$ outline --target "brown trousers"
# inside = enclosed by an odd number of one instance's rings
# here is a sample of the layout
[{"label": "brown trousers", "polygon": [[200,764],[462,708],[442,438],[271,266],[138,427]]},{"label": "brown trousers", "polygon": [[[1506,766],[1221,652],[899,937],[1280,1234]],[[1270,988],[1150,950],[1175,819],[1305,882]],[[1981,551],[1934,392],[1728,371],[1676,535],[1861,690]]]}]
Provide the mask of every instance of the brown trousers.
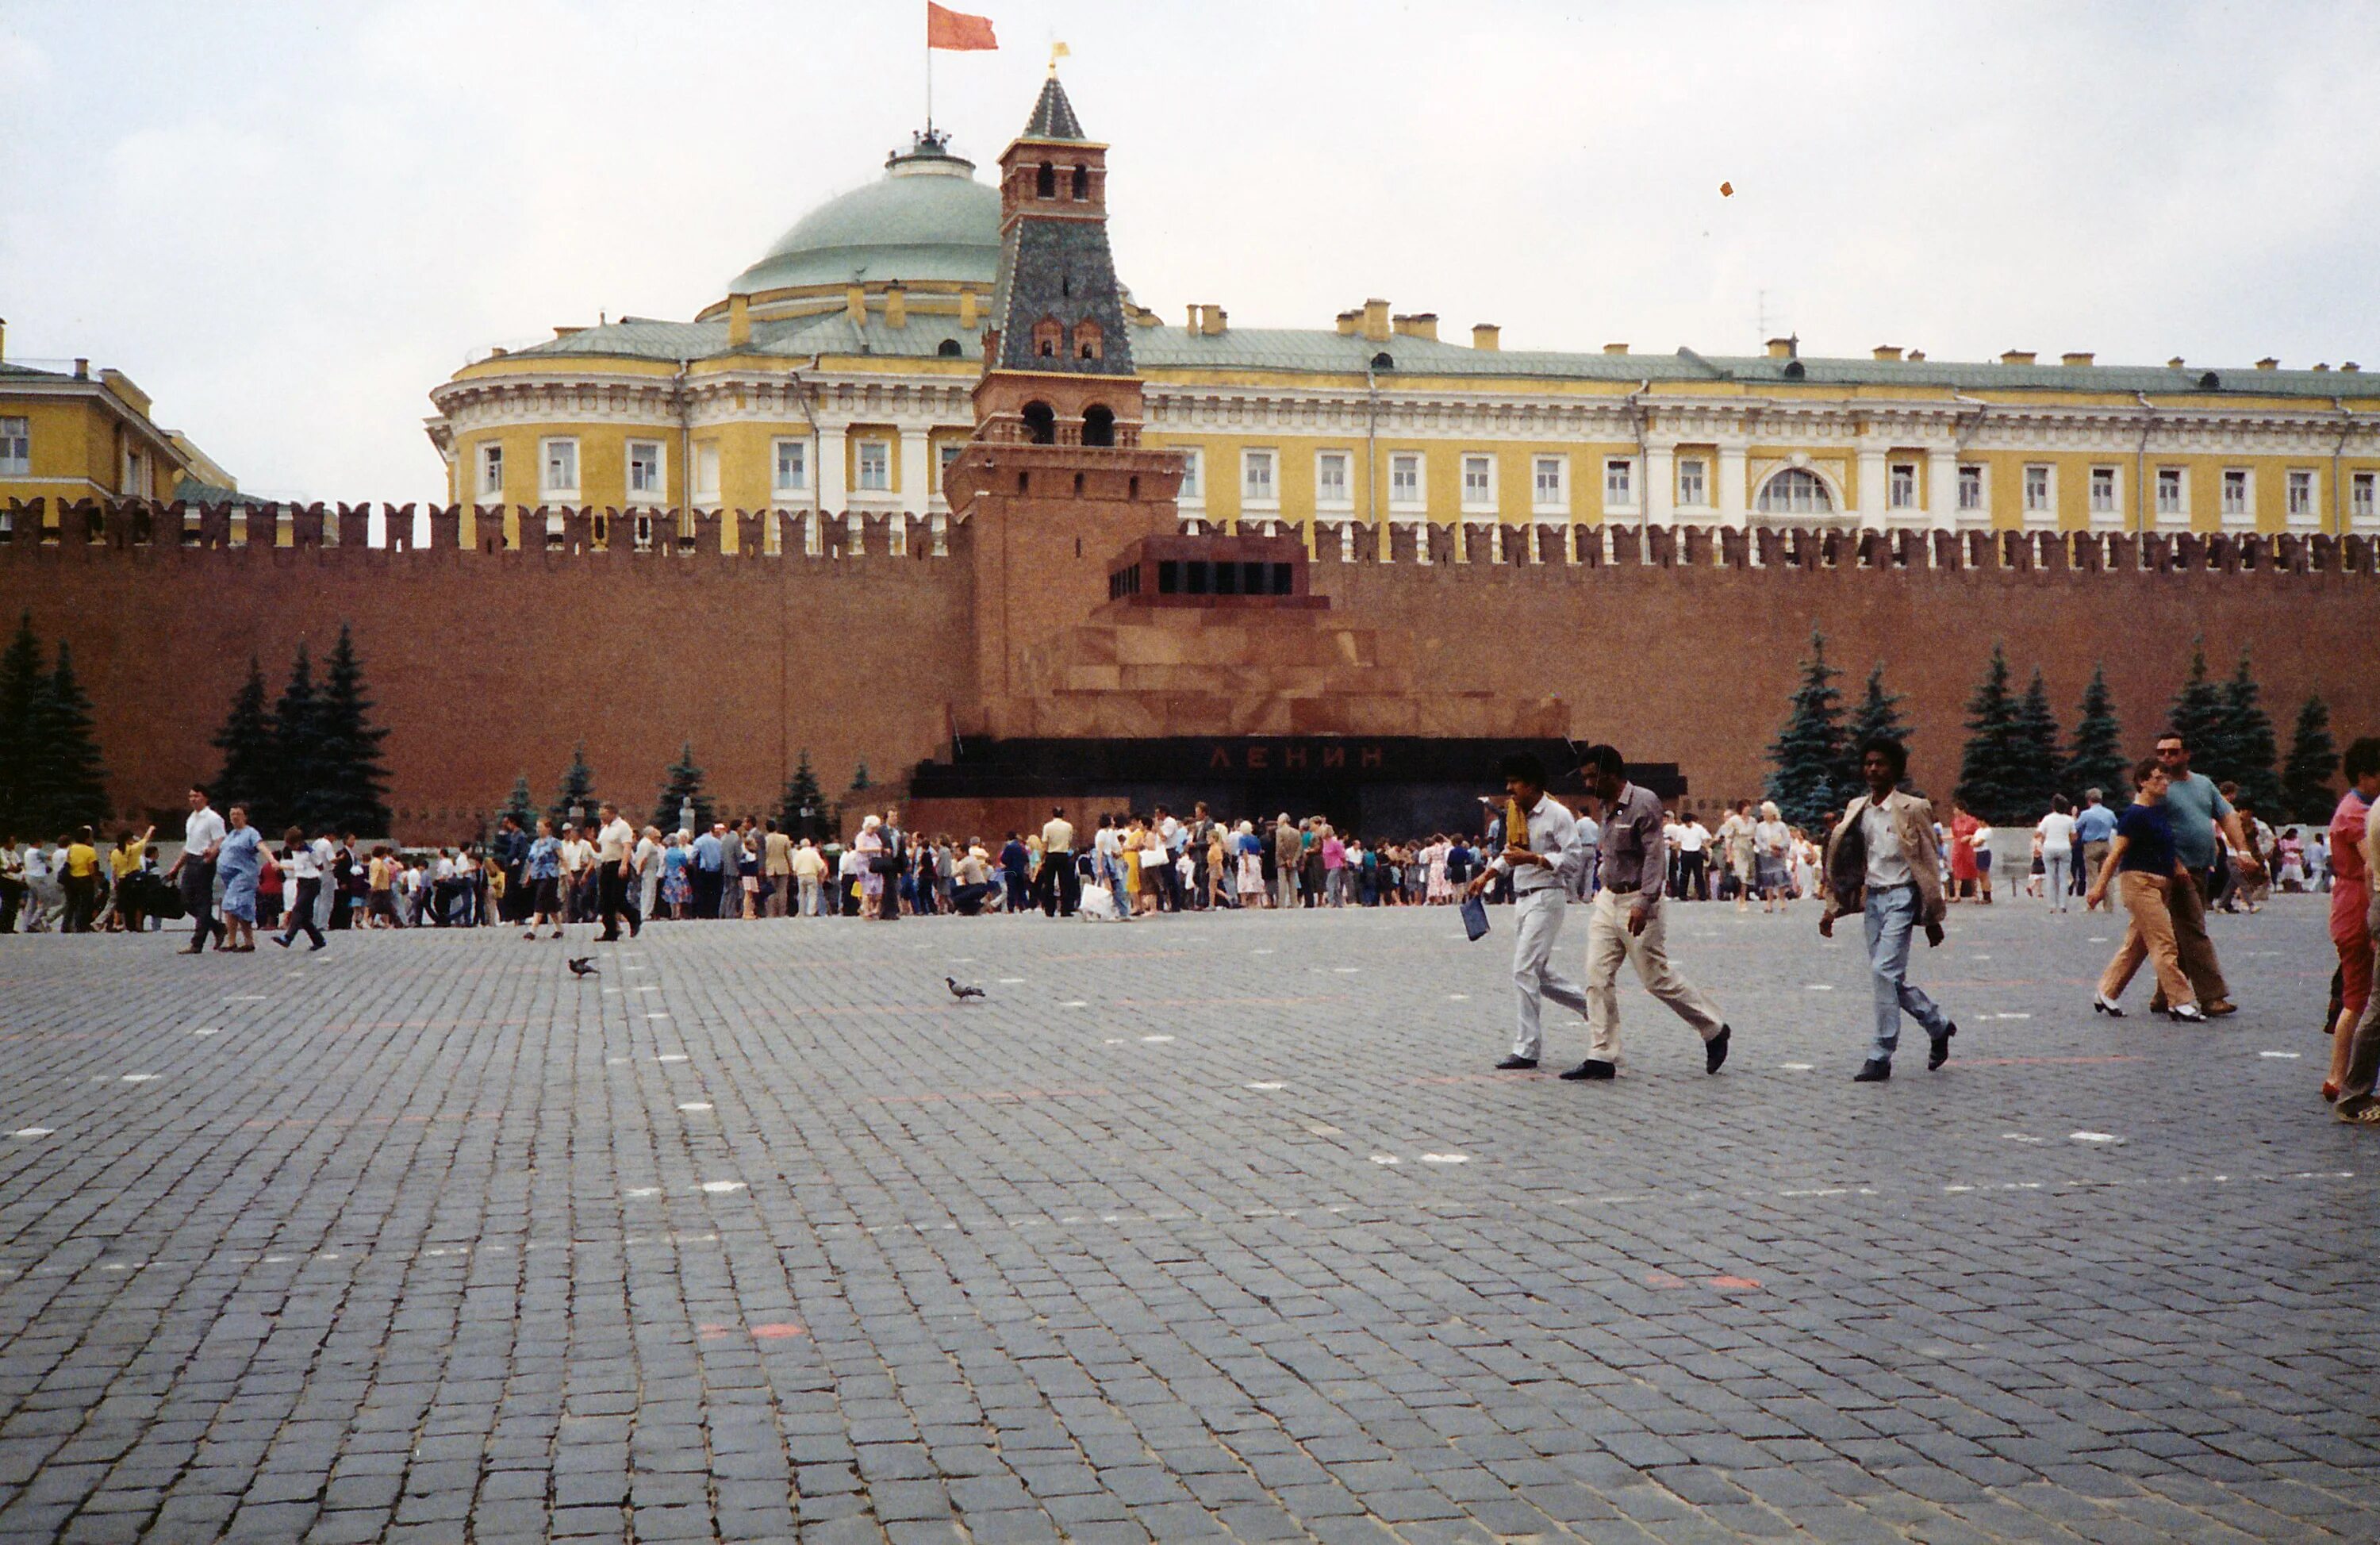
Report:
[{"label": "brown trousers", "polygon": [[2196,897],[2195,882],[2181,878],[2154,876],[2140,872],[2122,872],[2117,877],[2118,892],[2131,920],[2124,939],[2108,965],[2099,985],[2100,994],[2110,1002],[2118,1001],[2144,958],[2150,963],[2158,983],[2159,995],[2172,1004],[2192,1004],[2192,984],[2182,965],[2170,899],[2179,892]]},{"label": "brown trousers", "polygon": [[[2205,927],[2204,894],[2194,875],[2188,883],[2177,882],[2168,888],[2168,908],[2182,971],[2188,978],[2198,1004],[2203,1005],[2229,998],[2228,991]],[[2154,1007],[2164,1007],[2171,992],[2161,985]]]}]

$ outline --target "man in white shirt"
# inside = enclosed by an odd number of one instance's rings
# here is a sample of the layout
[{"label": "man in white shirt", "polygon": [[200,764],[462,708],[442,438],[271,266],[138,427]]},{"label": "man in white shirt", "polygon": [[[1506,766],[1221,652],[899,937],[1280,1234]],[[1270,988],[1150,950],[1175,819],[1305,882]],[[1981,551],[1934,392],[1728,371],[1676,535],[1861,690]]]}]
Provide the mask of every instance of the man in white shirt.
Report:
[{"label": "man in white shirt", "polygon": [[214,915],[215,858],[228,830],[224,818],[210,807],[206,791],[195,786],[188,790],[188,808],[182,851],[165,875],[168,880],[177,879],[186,906],[195,923],[191,943],[180,953],[197,955],[203,951],[211,933],[220,943],[225,937],[225,930]]},{"label": "man in white shirt", "polygon": [[287,902],[283,931],[273,938],[275,943],[285,949],[292,943],[297,933],[303,931],[310,938],[310,952],[324,949],[326,941],[315,917],[330,859],[330,844],[324,838],[307,843],[293,826],[290,840],[285,841],[282,866],[285,882],[294,882],[294,890]]},{"label": "man in white shirt", "polygon": [[2073,850],[2077,822],[2064,796],[2054,796],[2052,809],[2036,826],[2045,873],[2046,893],[2054,911],[2066,912],[2070,896]]},{"label": "man in white shirt", "polygon": [[1041,830],[1042,866],[1035,881],[1045,917],[1073,917],[1079,903],[1079,882],[1074,859],[1075,830],[1064,818],[1062,809],[1053,808],[1051,818]]},{"label": "man in white shirt", "polygon": [[629,888],[633,870],[632,856],[636,839],[634,829],[622,818],[615,804],[606,801],[600,806],[600,824],[596,847],[601,918],[604,929],[596,942],[616,942],[620,916],[626,915],[632,939],[640,931],[641,916]]},{"label": "man in white shirt", "polygon": [[1868,1057],[1853,1081],[1887,1082],[1904,1012],[1916,1018],[1930,1037],[1929,1071],[1944,1065],[1957,1028],[1929,995],[1906,980],[1912,931],[1922,928],[1931,947],[1942,943],[1945,908],[1936,832],[1929,803],[1898,787],[1906,771],[1906,751],[1900,742],[1879,735],[1862,746],[1862,764],[1869,793],[1853,801],[1828,839],[1826,862],[1830,895],[1820,920],[1820,934],[1831,938],[1835,918],[1857,906],[1864,911],[1874,991],[1875,1036]]},{"label": "man in white shirt", "polygon": [[1542,1000],[1548,997],[1584,1016],[1588,1009],[1583,990],[1550,964],[1569,898],[1569,889],[1580,863],[1575,821],[1569,809],[1545,793],[1546,771],[1535,754],[1523,752],[1505,758],[1500,766],[1508,797],[1525,815],[1526,832],[1506,832],[1505,847],[1467,884],[1467,896],[1476,899],[1486,889],[1492,876],[1509,876],[1513,896],[1515,940],[1512,971],[1518,1000],[1518,1022],[1512,1052],[1496,1065],[1499,1070],[1536,1069],[1543,1051]]},{"label": "man in white shirt", "polygon": [[1706,860],[1710,833],[1697,817],[1690,814],[1682,821],[1678,841],[1681,870],[1682,899],[1707,900]]},{"label": "man in white shirt", "polygon": [[798,916],[813,918],[820,916],[821,883],[828,866],[812,838],[805,837],[791,859],[792,874],[799,888]]}]

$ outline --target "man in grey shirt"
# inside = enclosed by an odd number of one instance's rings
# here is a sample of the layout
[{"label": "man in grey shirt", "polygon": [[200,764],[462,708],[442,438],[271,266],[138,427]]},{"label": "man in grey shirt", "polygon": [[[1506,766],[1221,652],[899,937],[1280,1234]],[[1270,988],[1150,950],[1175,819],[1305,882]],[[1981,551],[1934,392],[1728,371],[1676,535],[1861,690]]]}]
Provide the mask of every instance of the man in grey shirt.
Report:
[{"label": "man in grey shirt", "polygon": [[[2183,736],[2168,729],[2155,742],[2155,755],[2168,774],[2169,787],[2163,806],[2173,834],[2176,859],[2197,882],[2168,887],[2168,903],[2181,968],[2191,980],[2200,1009],[2211,1018],[2237,1012],[2205,928],[2204,906],[2211,870],[2224,851],[2216,838],[2218,826],[2232,848],[2250,855],[2245,860],[2252,873],[2262,871],[2241,830],[2238,815],[2210,779],[2190,771],[2191,755]],[[2161,992],[2152,1003],[2152,1012],[2163,1012],[2168,1007]]]},{"label": "man in grey shirt", "polygon": [[1731,1032],[1713,1001],[1677,971],[1667,958],[1662,901],[1667,868],[1661,801],[1651,792],[1625,778],[1623,759],[1614,747],[1598,744],[1586,749],[1582,771],[1604,807],[1598,862],[1598,886],[1590,915],[1585,995],[1592,1038],[1589,1058],[1560,1076],[1570,1080],[1608,1080],[1616,1077],[1620,1036],[1616,976],[1623,958],[1633,963],[1645,989],[1682,1018],[1705,1041],[1706,1073],[1717,1074],[1727,1059]]}]

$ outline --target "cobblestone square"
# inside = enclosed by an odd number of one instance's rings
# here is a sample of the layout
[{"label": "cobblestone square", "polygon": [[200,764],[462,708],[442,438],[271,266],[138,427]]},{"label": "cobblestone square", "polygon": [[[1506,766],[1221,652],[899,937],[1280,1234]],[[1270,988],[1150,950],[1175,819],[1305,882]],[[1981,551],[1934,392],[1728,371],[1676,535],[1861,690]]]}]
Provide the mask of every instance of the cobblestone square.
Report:
[{"label": "cobblestone square", "polygon": [[[7,939],[0,967],[0,1539],[1408,1540],[2295,1540],[2380,1538],[2380,1347],[2370,1137],[2335,1125],[2316,1099],[2329,952],[2319,897],[2282,897],[2264,915],[2213,920],[2244,1011],[2217,1028],[2186,1028],[2086,1012],[2116,923],[2021,903],[1953,910],[1949,943],[1913,968],[1961,1025],[1950,1065],[1929,1076],[1913,1029],[1889,1085],[1854,1087],[1869,1003],[1857,941],[1822,944],[1809,906],[1784,918],[1685,906],[1671,920],[1674,956],[1729,1012],[1734,1057],[1712,1078],[1690,1033],[1627,985],[1628,1060],[1614,1085],[1561,1083],[1585,1028],[1551,1010],[1544,1072],[1490,1073],[1510,1037],[1509,912],[1474,946],[1449,910],[1190,916],[1124,926],[996,918],[655,926],[570,977],[562,945],[496,931],[335,935],[328,952],[178,958],[182,935]],[[1575,970],[1586,919],[1572,909],[1561,956]],[[990,993],[956,1003],[946,973]]]}]

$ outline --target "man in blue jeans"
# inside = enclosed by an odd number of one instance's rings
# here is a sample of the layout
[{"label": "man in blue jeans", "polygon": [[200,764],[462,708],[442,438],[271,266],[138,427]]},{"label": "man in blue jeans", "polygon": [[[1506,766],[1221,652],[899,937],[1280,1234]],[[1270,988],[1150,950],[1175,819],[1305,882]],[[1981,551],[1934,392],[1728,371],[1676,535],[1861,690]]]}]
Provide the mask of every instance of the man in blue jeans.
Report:
[{"label": "man in blue jeans", "polygon": [[1832,938],[1834,918],[1853,906],[1862,906],[1874,984],[1876,1032],[1869,1056],[1853,1081],[1887,1082],[1904,1010],[1917,1020],[1930,1037],[1929,1071],[1944,1064],[1957,1027],[1927,994],[1906,980],[1912,932],[1922,926],[1930,947],[1942,943],[1945,906],[1930,803],[1899,788],[1906,770],[1906,748],[1888,736],[1875,736],[1862,746],[1862,770],[1869,793],[1853,801],[1828,839],[1826,859],[1830,895],[1819,923],[1821,935]]}]

